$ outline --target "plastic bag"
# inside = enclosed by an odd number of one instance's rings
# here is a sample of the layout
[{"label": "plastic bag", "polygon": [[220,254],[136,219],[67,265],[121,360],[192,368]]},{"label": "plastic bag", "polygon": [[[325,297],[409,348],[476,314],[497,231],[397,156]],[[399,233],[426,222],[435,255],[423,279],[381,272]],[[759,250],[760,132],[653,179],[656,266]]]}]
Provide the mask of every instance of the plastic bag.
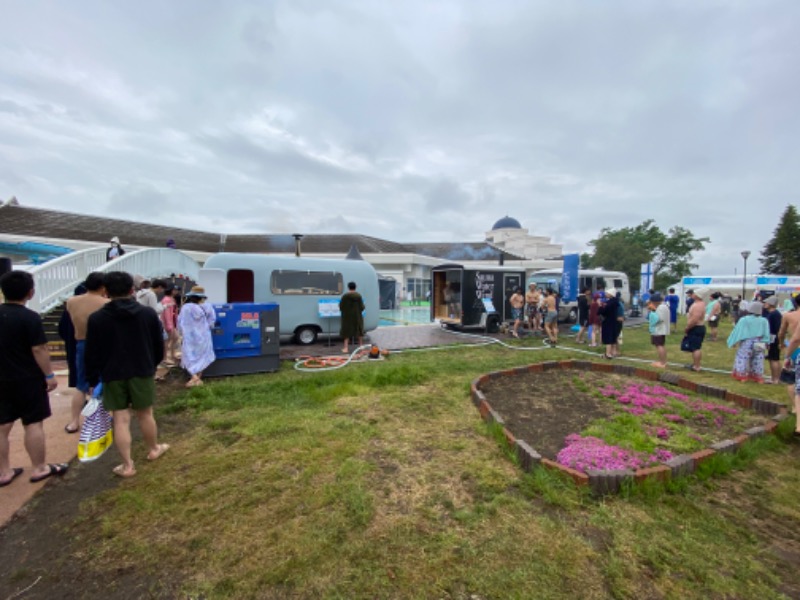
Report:
[{"label": "plastic bag", "polygon": [[101,399],[102,393],[102,383],[95,387],[92,397],[84,408],[82,413],[85,419],[81,429],[78,445],[78,457],[81,462],[91,462],[102,456],[113,443],[113,420],[111,416],[103,407]]}]

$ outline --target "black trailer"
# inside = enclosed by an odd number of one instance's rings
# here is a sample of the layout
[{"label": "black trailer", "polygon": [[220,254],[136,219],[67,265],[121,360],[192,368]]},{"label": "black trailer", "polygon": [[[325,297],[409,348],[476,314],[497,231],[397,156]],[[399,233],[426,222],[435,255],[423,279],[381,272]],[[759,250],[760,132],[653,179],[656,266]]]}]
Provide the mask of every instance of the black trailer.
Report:
[{"label": "black trailer", "polygon": [[457,264],[444,264],[432,268],[431,321],[438,321],[444,326],[454,328],[481,328],[490,333],[498,332],[501,323],[511,319],[511,308],[509,300],[515,289],[524,287],[525,273],[523,269],[500,266],[474,267],[467,267]]}]

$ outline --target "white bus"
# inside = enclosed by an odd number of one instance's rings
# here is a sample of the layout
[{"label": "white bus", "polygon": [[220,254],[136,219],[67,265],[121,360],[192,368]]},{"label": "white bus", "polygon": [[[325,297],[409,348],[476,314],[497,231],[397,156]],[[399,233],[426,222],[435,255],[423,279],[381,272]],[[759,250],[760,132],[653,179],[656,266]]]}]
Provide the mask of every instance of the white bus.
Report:
[{"label": "white bus", "polygon": [[[589,288],[593,293],[599,289],[604,288],[607,293],[620,292],[623,301],[629,309],[630,305],[630,292],[628,278],[624,272],[608,271],[601,269],[581,269],[578,273],[578,292],[584,288]],[[528,276],[527,282],[535,284],[538,288],[554,290],[561,296],[561,283],[563,268],[535,271]],[[577,301],[569,302],[560,301],[559,308],[559,320],[573,323],[577,322],[578,316]]]}]

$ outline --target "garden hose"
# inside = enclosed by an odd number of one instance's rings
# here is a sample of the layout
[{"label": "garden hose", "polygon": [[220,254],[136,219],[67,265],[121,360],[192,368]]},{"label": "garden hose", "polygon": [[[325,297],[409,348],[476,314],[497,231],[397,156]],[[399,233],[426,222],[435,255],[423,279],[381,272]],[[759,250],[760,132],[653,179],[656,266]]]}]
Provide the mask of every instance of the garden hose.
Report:
[{"label": "garden hose", "polygon": [[296,359],[294,366],[295,370],[309,372],[318,372],[339,369],[353,362],[357,362],[369,360],[381,359],[388,354],[388,351],[382,350],[376,345],[361,345],[354,349],[352,353],[344,356],[301,356]]}]

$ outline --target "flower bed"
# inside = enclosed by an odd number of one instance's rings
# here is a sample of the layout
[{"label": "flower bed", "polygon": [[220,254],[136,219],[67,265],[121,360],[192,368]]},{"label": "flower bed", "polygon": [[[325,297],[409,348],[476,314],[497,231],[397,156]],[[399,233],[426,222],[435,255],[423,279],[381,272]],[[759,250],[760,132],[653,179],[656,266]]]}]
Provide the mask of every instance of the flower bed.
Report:
[{"label": "flower bed", "polygon": [[[539,464],[567,472],[579,484],[589,484],[599,493],[617,491],[625,478],[640,480],[649,477],[666,478],[693,472],[696,465],[715,453],[733,451],[748,439],[773,430],[782,408],[778,403],[733,394],[723,389],[696,383],[671,373],[660,373],[616,364],[610,371],[608,364],[583,361],[562,361],[558,363],[542,363],[512,370],[485,375],[472,382],[472,397],[484,417],[505,426],[503,417],[490,406],[480,388],[489,381],[534,372],[569,369],[610,372],[644,379],[648,381],[628,380],[623,384],[588,387],[586,391],[614,407],[611,417],[595,419],[582,429],[566,436],[565,445],[553,459],[544,458],[524,440],[516,439],[512,432],[504,430],[506,439],[515,446],[521,464],[527,471]],[[706,397],[692,396],[682,390],[695,390]],[[771,421],[765,420],[764,415],[777,416]],[[673,385],[664,385],[656,380]]]}]

